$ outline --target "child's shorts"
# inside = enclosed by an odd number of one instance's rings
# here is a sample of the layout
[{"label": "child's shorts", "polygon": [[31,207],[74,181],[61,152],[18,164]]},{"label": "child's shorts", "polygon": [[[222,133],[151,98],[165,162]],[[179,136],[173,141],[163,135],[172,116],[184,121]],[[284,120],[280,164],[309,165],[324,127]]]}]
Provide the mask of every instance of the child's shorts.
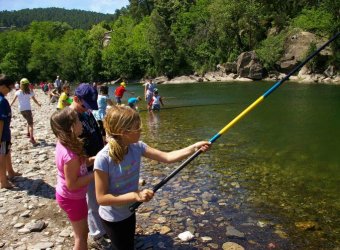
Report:
[{"label": "child's shorts", "polygon": [[33,125],[33,116],[31,110],[23,110],[25,111],[21,111],[22,116],[25,118],[28,124],[29,125]]},{"label": "child's shorts", "polygon": [[155,104],[153,105],[152,106],[152,110],[156,111],[160,111],[160,105],[159,104]]},{"label": "child's shorts", "polygon": [[58,204],[66,213],[70,221],[80,221],[78,220],[86,219],[88,214],[88,209],[87,205],[86,198],[82,199],[71,199],[65,198],[56,193],[56,200]]},{"label": "child's shorts", "polygon": [[122,97],[115,96],[115,99],[117,104],[121,104],[121,99]]}]

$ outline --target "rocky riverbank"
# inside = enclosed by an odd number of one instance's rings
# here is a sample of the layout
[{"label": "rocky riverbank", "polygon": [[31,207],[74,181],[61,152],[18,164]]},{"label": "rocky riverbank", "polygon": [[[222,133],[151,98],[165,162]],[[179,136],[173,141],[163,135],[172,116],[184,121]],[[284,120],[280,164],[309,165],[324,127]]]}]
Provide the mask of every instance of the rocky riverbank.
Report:
[{"label": "rocky riverbank", "polygon": [[[221,69],[216,71],[208,72],[203,75],[196,74],[192,75],[187,75],[175,77],[171,79],[165,76],[156,77],[154,81],[159,84],[176,84],[187,83],[216,82],[241,82],[264,81],[270,81],[274,82],[283,79],[287,75],[284,73],[274,72],[267,76],[267,77],[260,80],[254,80],[246,77],[242,77],[235,73],[226,73],[224,69]],[[303,67],[296,76],[291,76],[288,81],[304,84],[333,84],[340,85],[340,75],[328,76],[324,74],[309,74],[307,68]]]},{"label": "rocky riverbank", "polygon": [[[171,189],[160,190],[151,202],[140,207],[137,214],[137,228],[136,245],[137,249],[251,249],[276,248],[276,244],[282,243],[281,246],[287,244],[285,234],[282,229],[270,223],[255,218],[240,211],[241,204],[235,201],[231,191],[239,189],[240,185],[236,181],[231,183],[226,187],[227,193],[223,198],[217,194],[216,186],[202,186],[206,178],[199,168],[194,173],[199,177],[194,180],[190,179],[190,174],[185,171],[171,182]],[[42,105],[41,109],[33,103],[35,138],[40,144],[34,148],[26,136],[26,125],[17,108],[17,102],[12,108],[13,114],[12,125],[12,161],[14,169],[24,174],[14,179],[15,188],[11,190],[0,189],[0,249],[12,250],[41,249],[72,249],[73,242],[71,226],[64,213],[59,208],[55,201],[55,195],[56,171],[54,161],[55,138],[51,131],[49,123],[49,118],[56,106],[49,104],[48,96],[40,90],[35,90],[37,99]],[[153,185],[166,175],[172,171],[174,166],[170,165],[165,168],[156,162],[144,161],[149,173],[141,172],[149,185]],[[193,238],[189,241],[180,240],[178,234],[189,231]],[[221,207],[227,208],[230,212],[227,216],[221,212]],[[14,93],[10,93],[7,98],[11,101]],[[243,206],[242,211],[248,211]],[[201,163],[202,167],[208,167]]]}]

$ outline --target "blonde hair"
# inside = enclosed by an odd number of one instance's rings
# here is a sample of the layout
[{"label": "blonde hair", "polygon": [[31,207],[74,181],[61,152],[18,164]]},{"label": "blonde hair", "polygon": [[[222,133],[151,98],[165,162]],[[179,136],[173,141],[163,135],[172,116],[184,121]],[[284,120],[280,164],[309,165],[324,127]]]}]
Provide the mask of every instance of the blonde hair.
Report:
[{"label": "blonde hair", "polygon": [[20,83],[20,88],[24,94],[30,94],[31,92],[30,88],[29,87],[29,83]]},{"label": "blonde hair", "polygon": [[81,158],[85,157],[85,153],[83,147],[84,143],[73,131],[73,126],[79,118],[77,112],[68,107],[61,110],[53,113],[50,119],[50,124],[53,132],[58,139],[61,144],[76,154]]},{"label": "blonde hair", "polygon": [[122,137],[124,132],[128,131],[132,131],[140,129],[141,124],[141,120],[139,114],[134,110],[128,107],[124,106],[117,106],[112,107],[108,110],[104,119],[103,123],[106,133],[108,139],[109,149],[109,154],[115,163],[119,163],[123,160],[124,156],[127,152],[127,146],[122,144]]}]

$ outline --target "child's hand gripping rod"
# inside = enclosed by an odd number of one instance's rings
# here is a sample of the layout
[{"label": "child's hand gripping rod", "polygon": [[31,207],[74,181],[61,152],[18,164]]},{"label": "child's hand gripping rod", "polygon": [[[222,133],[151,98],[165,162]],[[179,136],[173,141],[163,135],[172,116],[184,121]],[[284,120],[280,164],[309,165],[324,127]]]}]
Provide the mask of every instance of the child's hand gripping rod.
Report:
[{"label": "child's hand gripping rod", "polygon": [[[295,73],[322,50],[337,38],[340,34],[340,32],[336,34],[329,40],[324,44],[317,50],[310,55],[287,75],[281,80],[277,82],[262,95],[230,122],[221,130],[216,134],[209,140],[212,143],[216,141],[219,137],[234,125],[259,104],[268,96],[275,90],[284,82],[289,79],[289,77]],[[187,159],[177,168],[170,174],[153,187],[153,191],[155,192],[163,186],[179,172],[194,159],[202,153],[202,151],[198,150]],[[132,213],[143,203],[141,202],[135,202],[129,208]]]}]

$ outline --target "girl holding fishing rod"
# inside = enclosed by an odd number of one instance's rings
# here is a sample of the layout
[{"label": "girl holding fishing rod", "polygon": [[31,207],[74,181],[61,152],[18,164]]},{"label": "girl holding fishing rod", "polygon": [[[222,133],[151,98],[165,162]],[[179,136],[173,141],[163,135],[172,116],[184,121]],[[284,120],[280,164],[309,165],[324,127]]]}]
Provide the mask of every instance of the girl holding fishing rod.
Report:
[{"label": "girl holding fishing rod", "polygon": [[107,135],[108,143],[96,156],[94,166],[95,174],[96,197],[100,206],[99,213],[106,231],[110,238],[113,249],[126,250],[134,249],[134,240],[136,221],[135,213],[130,211],[129,206],[135,202],[148,202],[153,198],[154,194],[153,190],[147,189],[139,190],[138,185],[141,161],[141,156],[157,161],[167,163],[171,163],[179,161],[199,150],[203,152],[207,151],[210,147],[211,142],[205,141],[201,141],[182,149],[169,152],[164,152],[151,147],[139,140],[141,133],[141,120],[139,114],[134,110],[130,108],[122,106],[115,106],[108,110],[104,122],[104,127]]}]

